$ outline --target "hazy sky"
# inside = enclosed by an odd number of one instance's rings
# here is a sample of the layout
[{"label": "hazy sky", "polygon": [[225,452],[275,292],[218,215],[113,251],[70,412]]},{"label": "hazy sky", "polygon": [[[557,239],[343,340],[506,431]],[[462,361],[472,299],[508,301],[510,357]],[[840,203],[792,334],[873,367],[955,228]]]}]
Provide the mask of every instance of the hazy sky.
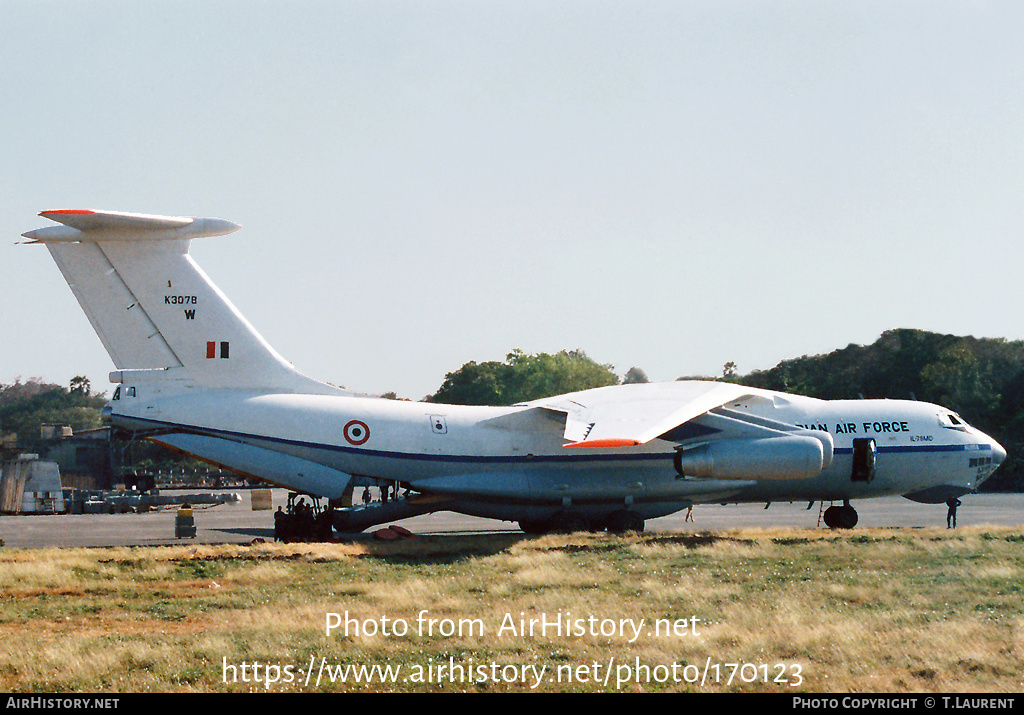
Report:
[{"label": "hazy sky", "polygon": [[269,342],[303,373],[355,389],[421,399],[466,361],[501,360],[514,347],[533,352],[580,348],[622,374],[635,364],[656,380],[720,372],[728,360],[744,372],[770,368],[783,359],[872,342],[887,328],[907,327],[979,337],[1024,338],[1019,306],[1024,305],[1024,4],[1015,2],[867,1],[505,1],[139,2],[0,0],[0,337],[0,384],[36,376],[64,384],[80,373],[104,390],[112,363],[44,247],[15,245],[23,232],[49,224],[38,210],[76,208],[222,217],[244,225],[238,234],[194,241],[191,254]]}]

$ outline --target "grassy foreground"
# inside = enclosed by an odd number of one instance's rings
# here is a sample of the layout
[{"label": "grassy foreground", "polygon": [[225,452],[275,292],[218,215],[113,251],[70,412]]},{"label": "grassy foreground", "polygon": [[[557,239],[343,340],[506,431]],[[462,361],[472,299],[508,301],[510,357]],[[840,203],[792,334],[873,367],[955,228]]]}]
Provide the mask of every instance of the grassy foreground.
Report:
[{"label": "grassy foreground", "polygon": [[520,691],[1019,692],[1024,689],[1024,531],[983,527],[958,531],[870,529],[841,533],[791,528],[619,537],[606,535],[429,537],[401,542],[0,551],[0,692],[293,691]]}]

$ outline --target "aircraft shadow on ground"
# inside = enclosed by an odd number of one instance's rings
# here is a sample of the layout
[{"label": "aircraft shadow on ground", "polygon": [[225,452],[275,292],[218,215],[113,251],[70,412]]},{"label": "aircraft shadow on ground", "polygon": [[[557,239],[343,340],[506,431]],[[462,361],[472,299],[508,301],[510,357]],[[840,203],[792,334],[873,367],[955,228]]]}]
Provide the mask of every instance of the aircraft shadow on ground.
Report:
[{"label": "aircraft shadow on ground", "polygon": [[[506,550],[518,542],[535,538],[519,532],[485,532],[477,534],[452,534],[416,535],[411,538],[384,541],[375,539],[372,531],[337,535],[331,542],[295,540],[289,543],[359,544],[368,551],[366,555],[397,563],[418,562],[430,562],[439,564],[454,563],[464,559],[495,555]],[[259,528],[227,527],[209,530],[234,535],[242,535],[271,542],[275,539],[273,529]]]}]

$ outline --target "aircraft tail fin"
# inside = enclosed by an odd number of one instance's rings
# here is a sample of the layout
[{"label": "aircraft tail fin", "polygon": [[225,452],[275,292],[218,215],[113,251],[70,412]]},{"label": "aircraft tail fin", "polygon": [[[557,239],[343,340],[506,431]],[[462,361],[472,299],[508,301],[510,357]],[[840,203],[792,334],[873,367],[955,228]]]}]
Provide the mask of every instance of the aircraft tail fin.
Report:
[{"label": "aircraft tail fin", "polygon": [[43,211],[39,214],[60,224],[22,234],[32,242],[46,245],[93,326],[118,370],[148,370],[154,378],[163,376],[181,378],[194,385],[336,393],[336,389],[296,372],[254,329],[188,255],[192,238],[229,234],[241,228],[224,219],[162,216],[88,210]]}]

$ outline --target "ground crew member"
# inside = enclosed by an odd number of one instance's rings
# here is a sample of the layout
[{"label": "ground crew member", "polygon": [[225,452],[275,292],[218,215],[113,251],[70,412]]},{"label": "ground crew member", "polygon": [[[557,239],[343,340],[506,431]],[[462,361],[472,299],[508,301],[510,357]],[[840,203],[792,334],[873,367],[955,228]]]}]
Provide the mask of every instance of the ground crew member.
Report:
[{"label": "ground crew member", "polygon": [[947,518],[947,528],[956,528],[956,517],[957,507],[961,505],[961,501],[954,497],[949,499],[946,503],[948,507]]},{"label": "ground crew member", "polygon": [[284,521],[285,515],[280,505],[274,515],[274,537],[275,541],[282,541],[284,534]]}]

